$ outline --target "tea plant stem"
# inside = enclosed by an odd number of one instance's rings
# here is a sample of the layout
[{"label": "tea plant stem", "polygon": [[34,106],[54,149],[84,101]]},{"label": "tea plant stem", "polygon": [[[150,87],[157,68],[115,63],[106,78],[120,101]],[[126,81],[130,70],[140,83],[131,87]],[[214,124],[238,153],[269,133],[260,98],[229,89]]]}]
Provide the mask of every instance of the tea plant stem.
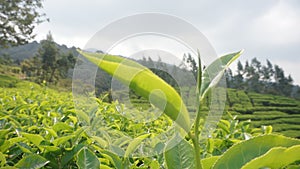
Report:
[{"label": "tea plant stem", "polygon": [[195,126],[194,131],[195,135],[193,139],[194,148],[195,152],[196,168],[198,169],[202,169],[202,167],[200,159],[200,149],[199,140],[199,136],[200,130],[199,132],[200,118],[200,112],[201,114],[200,107],[200,99],[202,79],[202,69],[200,55],[199,50],[198,53],[198,65],[197,82],[196,97],[198,106],[197,109],[197,113],[194,128]]}]

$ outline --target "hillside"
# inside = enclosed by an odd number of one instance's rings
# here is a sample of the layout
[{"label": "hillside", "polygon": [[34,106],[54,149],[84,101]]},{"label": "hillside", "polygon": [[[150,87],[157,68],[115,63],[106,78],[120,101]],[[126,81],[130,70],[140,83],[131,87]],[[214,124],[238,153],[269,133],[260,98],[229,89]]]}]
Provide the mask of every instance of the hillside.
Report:
[{"label": "hillside", "polygon": [[228,89],[227,100],[227,106],[228,110],[234,114],[238,115],[238,119],[242,120],[246,120],[251,119],[252,123],[255,127],[259,127],[263,125],[273,125],[273,131],[281,133],[287,136],[296,137],[300,138],[300,101],[286,97],[270,95],[266,95],[254,93],[246,93],[246,92],[233,89]]},{"label": "hillside", "polygon": [[[228,89],[227,96],[227,100],[226,109],[231,113],[238,116],[237,117],[240,121],[250,120],[252,121],[253,127],[260,127],[263,125],[273,125],[273,131],[281,133],[287,136],[300,138],[300,101],[282,96],[266,95],[254,93],[250,93],[239,90],[233,89]],[[0,87],[15,87],[19,85],[16,83],[24,83],[20,80],[17,80],[17,78],[6,75],[0,75]],[[141,98],[132,98],[131,101],[135,106],[146,107],[148,103],[145,99]]]},{"label": "hillside", "polygon": [[[24,45],[12,47],[11,48],[3,49],[0,50],[0,56],[6,55],[8,56],[15,61],[22,61],[25,59],[27,59],[33,57],[36,53],[40,47],[40,43],[39,43],[35,41]],[[67,53],[71,52],[73,55],[77,56],[78,54],[75,47],[68,48],[66,45],[60,45],[56,43],[57,48],[58,48],[61,53]]]}]

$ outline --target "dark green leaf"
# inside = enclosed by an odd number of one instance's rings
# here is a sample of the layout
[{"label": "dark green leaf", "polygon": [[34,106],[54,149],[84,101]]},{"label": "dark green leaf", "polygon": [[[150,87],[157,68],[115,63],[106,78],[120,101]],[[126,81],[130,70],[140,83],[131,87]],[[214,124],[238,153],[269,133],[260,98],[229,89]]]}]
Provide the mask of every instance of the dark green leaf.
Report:
[{"label": "dark green leaf", "polygon": [[183,139],[178,136],[176,136],[170,140],[166,146],[164,155],[166,164],[168,168],[169,169],[186,169],[186,168],[190,169],[194,169],[195,167],[195,161],[194,150],[192,146],[184,139]]},{"label": "dark green leaf", "polygon": [[67,151],[65,151],[65,155],[64,153],[61,160],[61,163],[63,167],[67,165],[68,162],[69,164],[69,161],[73,159],[78,152],[79,151],[80,151],[83,146],[84,148],[84,144],[79,144],[75,146],[71,149],[73,150]]},{"label": "dark green leaf", "polygon": [[84,147],[78,154],[77,161],[78,162],[76,162],[79,169],[99,169],[100,167],[100,163],[96,155],[87,148]]}]

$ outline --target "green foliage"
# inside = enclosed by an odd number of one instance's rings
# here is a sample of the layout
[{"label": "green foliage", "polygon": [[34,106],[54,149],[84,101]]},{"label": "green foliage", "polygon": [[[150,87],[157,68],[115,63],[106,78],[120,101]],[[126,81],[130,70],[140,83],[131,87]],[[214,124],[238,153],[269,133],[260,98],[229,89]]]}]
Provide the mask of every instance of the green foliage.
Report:
[{"label": "green foliage", "polygon": [[[240,116],[245,119],[258,116],[268,119],[276,120],[283,123],[289,120],[287,116],[290,112],[289,117],[297,117],[297,108],[298,102],[291,102],[284,107],[294,105],[287,112],[277,108],[275,104],[287,101],[284,97],[277,97],[271,101],[269,96],[263,95],[272,107],[267,107],[263,112],[254,104],[259,96],[239,91],[227,95],[230,98],[232,94],[236,99],[232,105],[242,105],[233,110],[239,116],[234,116],[229,113],[226,118],[220,121],[216,130],[211,132],[208,139],[196,140],[197,132],[190,132],[184,139],[178,134],[165,145],[161,142],[157,142],[154,149],[156,153],[153,157],[136,158],[133,153],[143,150],[138,148],[143,141],[156,135],[165,130],[172,124],[172,120],[164,114],[153,122],[137,123],[122,116],[122,106],[116,102],[107,103],[100,99],[94,98],[99,105],[91,111],[88,105],[81,111],[75,111],[73,103],[71,99],[72,95],[68,93],[54,91],[46,87],[26,82],[19,82],[16,88],[0,88],[0,167],[49,168],[162,168],[223,168],[224,162],[230,168],[239,168],[261,164],[272,167],[295,167],[299,158],[298,152],[300,144],[299,140],[277,135],[270,135],[273,129],[270,125],[254,129],[251,120],[240,121]],[[96,58],[99,54],[90,54],[89,59],[98,64],[109,73],[118,66],[133,72],[141,70],[139,78],[148,78],[155,80],[160,79],[147,69],[133,61],[118,57],[108,55],[102,56],[101,61]],[[238,53],[234,55],[228,55],[221,57],[222,65],[218,70],[212,73],[214,82],[204,80],[204,85],[202,89],[202,95],[216,84],[219,76]],[[152,91],[149,87],[139,86],[141,79],[133,79],[137,84],[131,85],[126,78],[117,73],[118,78],[140,93],[142,89]],[[140,100],[136,95],[131,99],[138,104],[149,103]],[[169,86],[162,90],[172,93],[177,91],[168,89],[173,87]],[[278,154],[293,157],[288,159],[280,158]],[[208,108],[201,108],[198,112],[205,113]],[[83,127],[84,120],[89,123],[90,127]],[[207,97],[203,97],[202,103],[207,104]],[[106,127],[117,131],[108,133]],[[118,151],[119,156],[106,149]],[[276,118],[285,114],[286,118]],[[293,124],[298,124],[297,120],[292,120]],[[269,159],[277,159],[275,164]],[[269,111],[276,111],[273,116]],[[125,144],[128,149],[121,149]],[[235,99],[228,99],[230,103]],[[248,104],[247,108],[241,107]],[[165,85],[159,81],[159,85]],[[243,111],[249,114],[243,115]],[[129,136],[136,139],[128,139]],[[209,66],[205,71],[210,70]],[[258,101],[258,105],[263,102]],[[274,124],[274,129],[278,128]],[[117,140],[112,139],[117,136]],[[194,148],[198,145],[198,149]]]},{"label": "green foliage", "polygon": [[21,159],[15,166],[16,167],[22,169],[35,169],[40,168],[44,166],[48,163],[50,162],[48,161],[44,158],[39,155],[35,154],[31,154],[33,155],[29,155]]},{"label": "green foliage", "polygon": [[[300,144],[300,140],[293,139],[277,135],[262,135],[264,136],[259,136],[240,143],[233,146],[220,157],[212,167],[214,169],[232,169],[236,169],[244,167],[248,167],[252,165],[256,168],[259,167],[252,164],[268,165],[262,167],[272,167],[267,163],[263,163],[270,158],[278,158],[277,151],[284,151],[287,149],[276,148],[277,147],[289,147],[293,146],[298,145],[287,150],[287,153],[290,153],[292,156],[291,160],[279,160],[275,168],[287,165],[295,161],[295,160],[299,160],[299,156],[297,150]],[[277,149],[271,149],[275,148]]]},{"label": "green foliage", "polygon": [[[109,139],[103,136],[99,137],[89,137],[81,127],[74,111],[72,101],[69,99],[70,95],[41,87],[32,83],[19,82],[18,88],[11,88],[1,89],[0,96],[0,107],[1,111],[0,122],[0,164],[3,167],[13,166],[22,161],[26,160],[26,164],[30,167],[34,167],[32,164],[27,162],[31,155],[38,155],[34,159],[34,164],[38,164],[46,168],[78,168],[79,152],[88,154],[92,153],[100,162],[98,166],[109,168],[123,168],[126,166],[133,168],[149,167],[156,168],[165,168],[178,163],[178,161],[172,161],[173,157],[188,159],[194,157],[192,145],[185,139],[181,139],[181,143],[170,149],[165,154],[147,158],[133,158],[125,159],[103,149],[110,144]],[[200,153],[203,158],[201,162],[204,168],[211,165],[226,152],[230,152],[231,147],[237,143],[242,144],[246,139],[251,138],[247,141],[254,139],[259,135],[267,132],[262,128],[251,128],[251,122],[240,122],[236,116],[227,115],[228,117],[220,122],[217,129],[211,136],[209,140],[200,141],[202,149]],[[118,112],[110,107],[115,107],[114,103],[109,104],[100,101],[99,110],[105,114],[108,126],[119,125],[121,126],[124,121],[113,123],[108,117],[121,118],[117,116]],[[126,128],[124,127],[125,131],[135,137],[141,135],[142,139],[147,138],[147,134],[143,136],[144,132],[150,129],[143,126],[144,130],[136,130],[141,127],[132,125],[133,122],[128,122]],[[131,141],[132,146],[131,150],[127,149],[129,156],[135,148],[139,141]],[[158,128],[163,128],[165,124],[163,120],[153,124]],[[175,138],[166,146],[169,147],[176,142]],[[163,158],[170,159],[164,165]],[[42,161],[38,163],[39,159],[47,159]],[[151,129],[151,133],[158,131]],[[272,141],[264,143],[268,144],[276,141]],[[191,159],[186,165],[191,164]],[[264,142],[259,142],[260,146]],[[277,137],[283,138],[281,135]]]},{"label": "green foliage", "polygon": [[16,87],[16,85],[19,81],[18,79],[12,76],[4,75],[0,74],[0,87],[10,88],[12,87]]},{"label": "green foliage", "polygon": [[56,84],[60,78],[66,78],[69,69],[74,67],[75,61],[76,61],[72,53],[67,54],[63,54],[60,52],[58,47],[54,41],[52,36],[49,32],[46,39],[41,41],[40,46],[40,47],[37,52],[37,53],[34,57],[29,59],[25,59],[21,64],[22,72],[32,80],[38,83],[42,83],[45,81],[51,83]]},{"label": "green foliage", "polygon": [[293,84],[293,80],[290,75],[286,76],[282,68],[277,65],[273,65],[268,59],[266,65],[262,65],[260,61],[256,58],[253,58],[250,63],[247,60],[244,66],[241,62],[238,62],[237,67],[237,73],[233,74],[231,70],[228,70],[226,74],[227,76],[227,81],[228,87],[237,89],[241,89],[247,91],[266,94],[273,94],[285,96],[290,97],[299,98],[299,94],[300,88]]},{"label": "green foliage", "polygon": [[83,148],[78,154],[77,160],[77,164],[79,169],[99,169],[100,165],[100,163],[96,155],[88,149],[87,148]]},{"label": "green foliage", "polygon": [[195,168],[195,158],[193,148],[186,140],[177,135],[175,137],[170,140],[165,148],[165,152],[164,155],[166,164],[168,169],[179,168]]},{"label": "green foliage", "polygon": [[274,132],[278,132],[290,137],[295,137],[300,138],[300,134],[298,125],[300,118],[300,102],[297,100],[285,97],[273,95],[264,95],[256,93],[240,91],[235,89],[227,89],[227,108],[229,111],[238,115],[237,119],[244,121],[251,119],[253,127],[259,127],[265,125],[272,125]]},{"label": "green foliage", "polygon": [[262,156],[252,160],[244,166],[243,165],[243,169],[262,168],[281,168],[293,163],[294,162],[300,160],[300,153],[299,155],[300,149],[300,145],[296,145],[288,148],[282,147],[276,147],[271,149],[266,153]]},{"label": "green foliage", "polygon": [[125,158],[129,157],[129,155],[133,153],[135,151],[139,144],[141,144],[142,141],[150,136],[150,134],[145,134],[140,136],[139,136],[135,138],[132,142],[130,142],[125,152],[124,156]]}]

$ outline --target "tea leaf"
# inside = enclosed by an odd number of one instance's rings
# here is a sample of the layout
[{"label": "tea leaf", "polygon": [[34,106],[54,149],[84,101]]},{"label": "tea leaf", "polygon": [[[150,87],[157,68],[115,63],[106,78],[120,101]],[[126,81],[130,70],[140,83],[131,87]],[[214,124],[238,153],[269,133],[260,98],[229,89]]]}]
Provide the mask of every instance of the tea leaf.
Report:
[{"label": "tea leaf", "polygon": [[168,169],[181,168],[187,168],[191,169],[195,168],[195,160],[193,147],[184,139],[180,138],[179,136],[175,136],[172,140],[170,140],[165,149],[166,150],[164,154],[166,164]]},{"label": "tea leaf", "polygon": [[138,63],[128,59],[118,56],[106,55],[100,54],[90,53],[79,51],[81,55],[82,55],[93,63],[112,76],[117,79],[124,84],[128,86],[138,94],[149,100],[151,95],[151,103],[160,109],[186,131],[188,132],[190,128],[190,118],[187,109],[184,104],[180,96],[175,89],[155,74],[149,69],[143,66]]},{"label": "tea leaf", "polygon": [[221,156],[213,156],[211,157],[206,158],[202,159],[201,160],[202,168],[205,169],[210,169],[214,164],[220,157]]},{"label": "tea leaf", "polygon": [[243,51],[239,51],[239,52],[234,53],[223,56],[217,59],[213,62],[203,71],[202,78],[202,82],[200,92],[200,99],[202,99],[204,98],[206,93],[213,87],[217,85],[217,84],[221,78],[224,72],[234,60],[235,60],[240,56]]},{"label": "tea leaf", "polygon": [[20,160],[15,166],[16,167],[22,169],[35,169],[40,168],[44,166],[48,163],[50,162],[43,157],[39,155],[35,154],[31,154],[31,155],[25,157]]},{"label": "tea leaf", "polygon": [[87,148],[85,147],[78,153],[77,164],[78,168],[81,169],[99,169],[100,167],[100,163],[96,155]]},{"label": "tea leaf", "polygon": [[242,169],[262,168],[281,168],[298,160],[300,160],[300,145],[296,145],[288,148],[284,147],[277,147],[273,148],[270,150],[265,154],[264,155],[254,159],[242,167]]},{"label": "tea leaf", "polygon": [[125,156],[124,154],[125,157],[129,157],[130,154],[133,153],[143,140],[149,137],[151,134],[146,134],[139,136],[131,141],[128,146],[125,152]]},{"label": "tea leaf", "polygon": [[240,168],[255,158],[256,158],[264,154],[271,149],[275,147],[289,147],[295,145],[300,144],[300,140],[298,140],[278,135],[274,135],[273,134],[269,135],[266,135],[255,137],[251,139],[236,144],[227,150],[219,159],[219,160],[214,164],[213,169],[229,169]]},{"label": "tea leaf", "polygon": [[26,139],[34,144],[34,145],[39,146],[40,144],[44,139],[42,136],[36,134],[22,133],[22,134]]}]

